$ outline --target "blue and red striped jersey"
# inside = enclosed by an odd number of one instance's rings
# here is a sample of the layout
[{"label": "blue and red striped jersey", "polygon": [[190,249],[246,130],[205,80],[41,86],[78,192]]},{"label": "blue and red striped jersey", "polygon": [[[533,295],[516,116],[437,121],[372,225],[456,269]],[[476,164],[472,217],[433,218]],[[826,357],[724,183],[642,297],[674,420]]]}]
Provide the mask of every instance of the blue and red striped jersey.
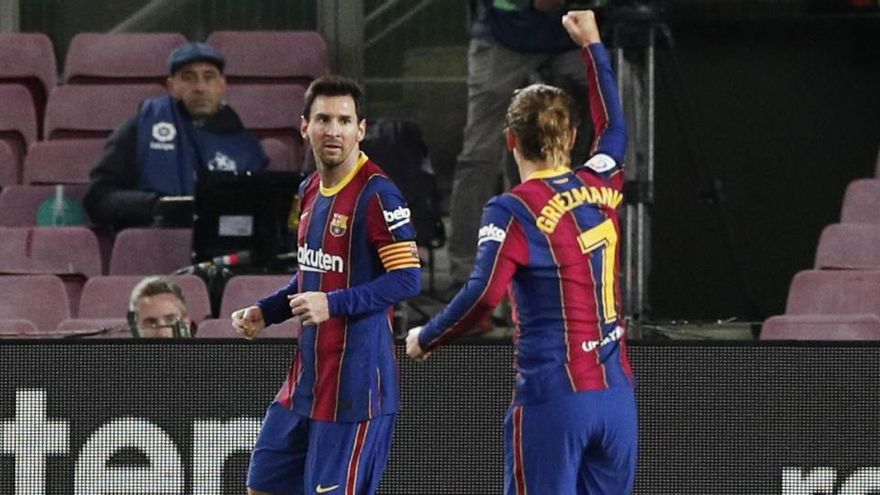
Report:
[{"label": "blue and red striped jersey", "polygon": [[429,350],[469,331],[498,304],[507,292],[513,308],[516,382],[514,404],[538,402],[581,391],[632,385],[632,373],[626,349],[619,285],[620,228],[617,211],[622,202],[623,171],[622,164],[626,146],[626,128],[609,57],[602,44],[594,44],[584,51],[592,118],[596,134],[589,160],[572,170],[564,167],[536,172],[506,194],[490,199],[484,211],[479,233],[475,265],[467,283],[445,309],[426,324],[419,337],[421,348]]},{"label": "blue and red striped jersey", "polygon": [[287,286],[258,302],[267,323],[276,323],[292,317],[287,297],[298,292],[318,291],[327,292],[331,318],[320,324],[303,326],[298,337],[298,349],[285,381],[275,399],[286,407],[317,420],[354,422],[396,412],[399,404],[399,388],[392,327],[392,305],[420,292],[420,264],[410,212],[399,190],[381,169],[361,152],[356,168],[333,189],[323,187],[316,172],[300,185],[301,202],[297,244],[298,271]]}]

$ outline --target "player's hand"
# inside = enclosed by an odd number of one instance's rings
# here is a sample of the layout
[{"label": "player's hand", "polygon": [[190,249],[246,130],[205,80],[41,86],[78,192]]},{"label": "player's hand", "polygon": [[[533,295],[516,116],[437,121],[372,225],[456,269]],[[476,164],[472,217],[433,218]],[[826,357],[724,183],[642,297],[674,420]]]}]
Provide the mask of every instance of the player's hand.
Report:
[{"label": "player's hand", "polygon": [[262,311],[258,306],[254,305],[246,308],[240,309],[232,313],[231,317],[233,326],[239,334],[248,339],[252,339],[258,336],[261,331],[265,328],[265,323]]},{"label": "player's hand", "polygon": [[423,326],[415,327],[409,330],[406,339],[406,351],[408,356],[413,359],[420,361],[426,360],[430,356],[430,352],[424,352],[419,343],[419,336]]},{"label": "player's hand", "polygon": [[545,12],[559,8],[565,5],[565,0],[533,0],[532,6],[536,11]]},{"label": "player's hand", "polygon": [[562,23],[574,42],[585,49],[590,44],[602,42],[593,10],[581,10],[579,11],[571,11],[565,14],[562,18]]},{"label": "player's hand", "polygon": [[302,325],[317,325],[329,319],[329,303],[326,293],[322,292],[305,292],[289,296],[290,304],[293,315],[299,318]]}]

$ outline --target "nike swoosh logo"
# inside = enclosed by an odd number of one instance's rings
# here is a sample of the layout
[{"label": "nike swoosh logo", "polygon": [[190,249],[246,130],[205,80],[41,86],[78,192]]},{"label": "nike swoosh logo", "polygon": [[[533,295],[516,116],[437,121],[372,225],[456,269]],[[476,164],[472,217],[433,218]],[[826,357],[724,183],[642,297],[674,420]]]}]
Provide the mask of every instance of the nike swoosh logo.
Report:
[{"label": "nike swoosh logo", "polygon": [[323,494],[321,493],[326,493],[334,490],[338,488],[339,484],[326,487],[323,487],[319,484],[316,488],[316,493]]}]

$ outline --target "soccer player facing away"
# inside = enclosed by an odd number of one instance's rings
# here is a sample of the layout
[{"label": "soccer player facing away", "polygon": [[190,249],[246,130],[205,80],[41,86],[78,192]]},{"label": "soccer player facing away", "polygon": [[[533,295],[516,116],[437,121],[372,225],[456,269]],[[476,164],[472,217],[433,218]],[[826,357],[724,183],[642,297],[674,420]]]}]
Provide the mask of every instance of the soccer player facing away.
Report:
[{"label": "soccer player facing away", "polygon": [[450,304],[424,326],[410,330],[406,350],[411,357],[424,359],[432,349],[473,328],[500,300],[508,288],[513,306],[516,382],[514,399],[505,419],[505,494],[562,494],[619,495],[632,493],[637,453],[637,417],[633,377],[627,353],[620,300],[618,269],[620,231],[617,210],[622,201],[623,172],[621,168],[627,139],[623,114],[608,54],[602,44],[592,11],[573,11],[563,17],[563,25],[582,48],[586,66],[591,116],[596,134],[589,160],[571,170],[568,159],[576,130],[569,113],[569,98],[560,88],[534,84],[515,93],[506,115],[506,142],[517,163],[522,183],[487,203],[480,228],[476,261],[469,280]]},{"label": "soccer player facing away", "polygon": [[286,380],[266,414],[252,454],[247,483],[249,494],[374,494],[389,457],[392,432],[399,401],[398,370],[394,354],[391,310],[394,304],[420,292],[420,266],[410,214],[401,193],[382,170],[358,149],[365,132],[365,120],[361,113],[361,89],[353,80],[329,75],[313,81],[306,93],[301,132],[311,145],[318,169],[300,185],[300,219],[297,236],[298,270],[286,287],[250,306],[232,313],[233,324],[244,337],[253,338],[266,326],[295,316],[301,323],[297,351]]}]

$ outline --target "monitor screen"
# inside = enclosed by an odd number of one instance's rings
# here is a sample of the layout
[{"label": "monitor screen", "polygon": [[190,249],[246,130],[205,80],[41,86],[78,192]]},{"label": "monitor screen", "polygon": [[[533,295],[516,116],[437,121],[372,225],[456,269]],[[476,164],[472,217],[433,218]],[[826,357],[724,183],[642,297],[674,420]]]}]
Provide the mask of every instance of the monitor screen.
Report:
[{"label": "monitor screen", "polygon": [[196,263],[235,253],[247,253],[251,263],[258,265],[271,264],[278,256],[295,250],[295,233],[290,230],[290,217],[299,185],[305,175],[297,172],[263,171],[238,173],[228,172],[208,172],[200,174],[197,181],[194,202],[193,247],[193,262]]}]

